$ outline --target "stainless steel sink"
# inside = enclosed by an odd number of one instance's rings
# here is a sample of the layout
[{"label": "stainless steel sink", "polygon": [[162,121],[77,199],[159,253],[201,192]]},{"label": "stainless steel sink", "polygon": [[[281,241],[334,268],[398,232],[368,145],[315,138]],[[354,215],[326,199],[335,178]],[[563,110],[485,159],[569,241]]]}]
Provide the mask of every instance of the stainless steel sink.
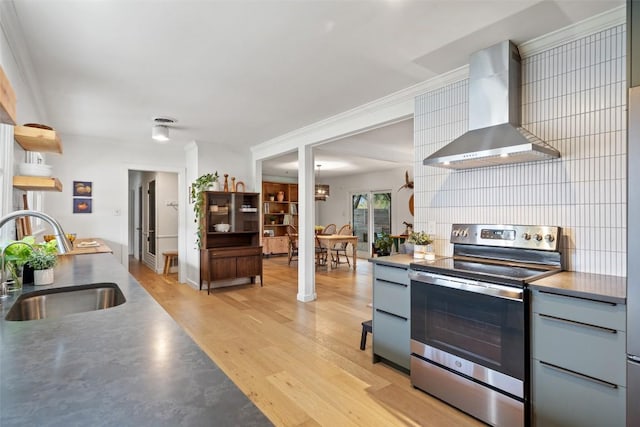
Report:
[{"label": "stainless steel sink", "polygon": [[21,295],[16,301],[5,318],[6,320],[17,321],[33,320],[63,316],[71,314],[106,309],[123,304],[126,300],[120,288],[114,283],[95,283],[91,284],[41,290]]}]

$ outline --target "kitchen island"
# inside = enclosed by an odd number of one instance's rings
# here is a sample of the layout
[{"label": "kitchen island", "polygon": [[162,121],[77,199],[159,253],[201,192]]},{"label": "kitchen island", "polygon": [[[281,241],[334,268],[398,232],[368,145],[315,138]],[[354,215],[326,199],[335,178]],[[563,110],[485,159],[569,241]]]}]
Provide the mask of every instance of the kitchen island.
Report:
[{"label": "kitchen island", "polygon": [[[8,321],[4,319],[18,295],[2,301],[0,327],[0,423],[3,427],[31,425],[45,426],[102,425],[206,426],[221,425],[263,426],[272,424],[155,301],[111,254],[90,254],[79,256],[60,257],[53,286],[37,286],[37,290],[81,284],[108,282],[117,283],[126,298],[126,303],[113,308],[33,321]],[[23,293],[35,290],[34,286],[24,286]]]}]

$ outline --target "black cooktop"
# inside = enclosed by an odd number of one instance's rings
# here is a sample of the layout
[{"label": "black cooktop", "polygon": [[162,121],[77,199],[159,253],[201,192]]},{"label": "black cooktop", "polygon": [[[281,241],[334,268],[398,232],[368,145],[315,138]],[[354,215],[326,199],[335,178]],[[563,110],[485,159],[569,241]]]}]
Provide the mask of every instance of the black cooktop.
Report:
[{"label": "black cooktop", "polygon": [[411,269],[419,271],[424,271],[451,276],[484,281],[492,283],[520,286],[524,286],[530,282],[562,270],[558,268],[543,266],[517,265],[501,262],[495,262],[480,260],[474,260],[466,258],[448,257],[450,258],[440,258],[433,261],[420,261],[409,264]]}]

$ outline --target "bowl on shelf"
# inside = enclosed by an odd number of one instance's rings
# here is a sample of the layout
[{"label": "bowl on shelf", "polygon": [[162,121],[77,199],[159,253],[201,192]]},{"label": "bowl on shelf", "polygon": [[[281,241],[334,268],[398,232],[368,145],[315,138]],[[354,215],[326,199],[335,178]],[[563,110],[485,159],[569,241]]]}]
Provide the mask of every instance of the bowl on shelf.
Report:
[{"label": "bowl on shelf", "polygon": [[32,163],[20,163],[18,167],[20,175],[27,176],[33,176],[50,177],[52,174],[52,167],[51,165]]},{"label": "bowl on shelf", "polygon": [[214,227],[215,231],[220,232],[228,232],[230,229],[230,225],[228,224],[215,224]]}]

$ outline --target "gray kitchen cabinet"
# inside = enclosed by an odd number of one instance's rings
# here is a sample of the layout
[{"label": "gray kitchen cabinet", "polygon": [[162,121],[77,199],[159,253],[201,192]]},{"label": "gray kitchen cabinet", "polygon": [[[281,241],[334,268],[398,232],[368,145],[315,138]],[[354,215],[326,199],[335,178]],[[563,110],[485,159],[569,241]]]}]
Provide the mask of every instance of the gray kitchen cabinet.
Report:
[{"label": "gray kitchen cabinet", "polygon": [[373,282],[373,352],[374,362],[381,361],[390,362],[408,371],[410,367],[410,283],[408,275],[408,266],[393,266],[376,263],[374,267]]},{"label": "gray kitchen cabinet", "polygon": [[535,289],[532,293],[532,322],[531,342],[532,360],[531,373],[533,425],[549,427],[556,426],[568,427],[575,426],[625,426],[626,396],[625,305],[559,294]]}]

